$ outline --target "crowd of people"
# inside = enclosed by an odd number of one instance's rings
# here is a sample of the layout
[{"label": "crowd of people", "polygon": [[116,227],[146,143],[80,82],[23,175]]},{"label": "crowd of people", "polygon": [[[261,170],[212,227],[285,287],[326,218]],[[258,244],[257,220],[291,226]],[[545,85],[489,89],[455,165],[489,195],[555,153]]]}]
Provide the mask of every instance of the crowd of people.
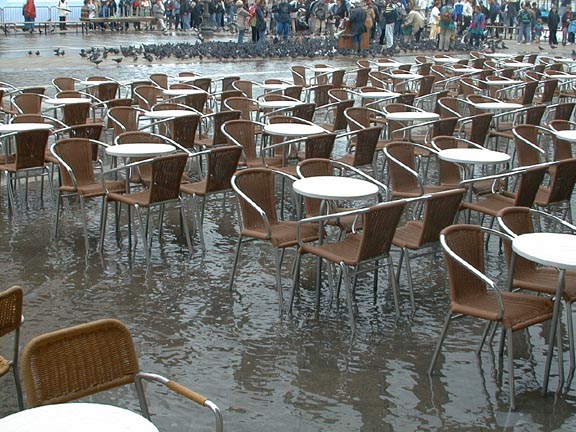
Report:
[{"label": "crowd of people", "polygon": [[[85,0],[80,18],[141,16],[154,17],[158,28],[166,33],[170,30],[189,31],[207,25],[202,21],[207,17],[209,26],[215,31],[229,30],[237,34],[237,43],[243,43],[249,33],[253,42],[262,47],[268,34],[286,41],[292,36],[308,35],[333,37],[345,33],[350,34],[358,50],[365,33],[370,41],[379,41],[385,51],[392,51],[399,40],[405,43],[419,42],[425,38],[436,41],[438,50],[445,51],[453,48],[456,38],[464,38],[472,45],[478,47],[486,37],[517,37],[518,43],[539,43],[546,34],[549,45],[558,45],[557,32],[562,31],[561,44],[575,43],[576,19],[569,0],[553,0],[549,11],[545,11],[534,2],[487,0],[264,0],[127,0]],[[23,10],[26,31],[34,31],[35,13],[34,0],[26,0]],[[58,0],[58,12],[61,30],[66,30],[66,18],[70,12],[67,0]],[[140,23],[134,23],[135,29],[140,29]]]}]

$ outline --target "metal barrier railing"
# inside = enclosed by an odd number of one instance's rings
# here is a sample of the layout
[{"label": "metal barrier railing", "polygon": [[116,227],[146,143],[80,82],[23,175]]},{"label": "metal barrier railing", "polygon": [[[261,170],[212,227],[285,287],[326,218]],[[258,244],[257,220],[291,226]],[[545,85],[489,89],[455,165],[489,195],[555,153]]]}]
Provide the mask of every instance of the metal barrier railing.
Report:
[{"label": "metal barrier railing", "polygon": [[[0,8],[0,23],[19,23],[24,21],[24,18],[22,14],[22,7],[11,6]],[[37,6],[36,11],[37,15],[35,20],[40,22],[47,21],[51,21],[56,23],[59,21],[58,8],[53,6],[50,7],[46,6]],[[81,13],[81,6],[68,6],[71,11],[67,18],[67,21],[79,21]]]}]

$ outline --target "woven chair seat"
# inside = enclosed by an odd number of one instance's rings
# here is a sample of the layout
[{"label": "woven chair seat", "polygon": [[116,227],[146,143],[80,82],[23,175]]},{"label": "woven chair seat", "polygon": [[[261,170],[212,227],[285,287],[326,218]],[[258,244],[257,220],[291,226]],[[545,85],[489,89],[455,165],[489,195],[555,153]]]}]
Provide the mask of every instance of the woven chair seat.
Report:
[{"label": "woven chair seat", "polygon": [[[17,171],[15,162],[9,162],[11,163],[0,164],[0,171],[5,171],[9,172],[14,173]],[[35,166],[34,169],[39,169],[43,168],[43,166]]]},{"label": "woven chair seat", "polygon": [[7,164],[14,163],[15,159],[15,155],[11,154],[6,156],[5,155],[1,155],[0,158],[0,164]]},{"label": "woven chair seat", "polygon": [[0,377],[4,375],[9,371],[10,367],[10,362],[6,359],[0,355]]},{"label": "woven chair seat", "polygon": [[[71,186],[60,186],[59,190],[62,192],[66,192],[70,193],[77,192],[87,198],[105,195],[106,191],[102,185],[102,183],[98,181],[90,184],[81,186],[77,188],[77,189]],[[123,193],[125,190],[125,181],[105,181],[106,187],[111,193]]]},{"label": "woven chair seat", "polygon": [[[512,292],[501,292],[504,306],[504,315],[500,321],[505,329],[520,330],[530,326],[534,324],[542,322],[552,318],[553,303],[550,299]],[[452,302],[452,312],[456,314],[463,314],[493,321],[498,321],[498,307],[496,294],[493,292],[487,292],[482,295],[475,296],[465,299],[460,299],[458,304]]]},{"label": "woven chair seat", "polygon": [[[413,190],[405,190],[399,191],[393,190],[393,196],[396,198],[413,198],[418,197],[422,195],[420,187]],[[426,185],[423,188],[423,194],[427,194],[449,190],[454,188],[450,186]]]},{"label": "woven chair seat", "polygon": [[301,251],[305,253],[314,253],[314,255],[319,256],[330,261],[338,263],[342,262],[347,265],[354,266],[359,264],[357,259],[359,246],[362,239],[362,234],[351,234],[342,241],[334,243],[329,243],[317,246],[307,244],[302,246]]},{"label": "woven chair seat", "polygon": [[419,241],[424,224],[421,220],[409,221],[406,225],[397,228],[394,237],[393,244],[401,248],[418,249],[421,245]]},{"label": "woven chair seat", "polygon": [[108,201],[116,201],[124,203],[132,206],[137,205],[144,208],[149,206],[150,198],[150,191],[148,188],[147,190],[128,194],[114,193],[109,193],[107,196]]},{"label": "woven chair seat", "polygon": [[[558,270],[552,267],[539,267],[536,271],[520,268],[516,270],[513,286],[533,291],[547,294],[553,296],[556,292],[556,287],[558,280]],[[565,286],[563,294],[563,299],[567,302],[571,303],[576,301],[576,272],[568,270],[565,274]]]},{"label": "woven chair seat", "polygon": [[[271,236],[270,240],[274,248],[284,248],[293,246],[297,244],[296,231],[296,227],[297,223],[293,221],[281,221],[270,226],[271,232]],[[307,242],[317,241],[319,229],[317,224],[310,224],[301,227],[301,231],[300,232],[302,241]],[[260,229],[256,228],[249,229],[245,228],[241,232],[242,236],[264,240],[268,240],[265,228]]]},{"label": "woven chair seat", "polygon": [[509,197],[498,194],[490,194],[485,198],[476,202],[463,202],[462,205],[463,208],[469,209],[490,215],[491,216],[496,216],[498,212],[504,208],[509,207],[514,205],[515,203],[514,197]]},{"label": "woven chair seat", "polygon": [[263,166],[278,167],[283,165],[283,156],[273,156],[271,157],[267,157],[263,159],[261,158],[254,160],[248,160],[246,165],[250,168],[259,168]]}]

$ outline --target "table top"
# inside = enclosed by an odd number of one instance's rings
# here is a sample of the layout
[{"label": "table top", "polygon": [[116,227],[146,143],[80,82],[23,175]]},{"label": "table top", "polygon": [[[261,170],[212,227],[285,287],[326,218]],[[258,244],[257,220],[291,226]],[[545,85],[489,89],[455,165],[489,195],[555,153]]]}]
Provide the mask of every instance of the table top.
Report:
[{"label": "table top", "polygon": [[534,64],[526,62],[505,62],[501,64],[505,67],[512,68],[523,68],[534,67]]},{"label": "table top", "polygon": [[424,111],[410,111],[406,112],[395,112],[385,113],[385,117],[389,120],[402,121],[411,121],[420,120],[422,121],[435,120],[440,118],[440,115],[436,113]]},{"label": "table top", "polygon": [[485,149],[465,148],[455,148],[449,149],[442,150],[438,153],[438,157],[443,160],[456,163],[473,164],[496,164],[509,162],[511,158],[509,154]]},{"label": "table top", "polygon": [[285,83],[263,83],[258,85],[265,90],[283,90],[294,85],[286,83]]},{"label": "table top", "polygon": [[437,63],[456,63],[461,60],[461,59],[453,57],[432,57],[432,60]]},{"label": "table top", "polygon": [[151,118],[159,119],[163,119],[173,117],[181,117],[189,115],[193,115],[198,114],[191,110],[157,110],[155,111],[148,111],[144,113],[144,117]]},{"label": "table top", "polygon": [[47,98],[49,99],[44,99],[44,102],[48,104],[55,105],[64,105],[68,104],[85,103],[91,103],[91,100],[86,98]]},{"label": "table top", "polygon": [[117,81],[109,80],[81,80],[83,81],[79,81],[78,84],[88,86],[98,86],[96,85],[111,83],[115,82]]},{"label": "table top", "polygon": [[513,250],[519,255],[525,258],[543,265],[553,266],[561,269],[572,270],[576,270],[576,235],[560,233],[527,233],[514,238],[512,244]]},{"label": "table top", "polygon": [[362,98],[371,99],[384,99],[395,98],[401,95],[400,93],[391,92],[387,91],[366,91],[364,92],[360,92],[360,94]]},{"label": "table top", "polygon": [[394,73],[390,74],[390,78],[396,79],[405,80],[422,78],[422,75],[418,74],[410,73]]},{"label": "table top", "polygon": [[487,57],[492,58],[510,58],[514,57],[515,54],[505,53],[498,52],[496,53],[487,53],[483,54]]},{"label": "table top", "polygon": [[546,74],[546,76],[553,79],[562,80],[567,80],[576,79],[576,75],[572,74],[564,73],[557,73],[553,74]]},{"label": "table top", "polygon": [[322,73],[327,73],[336,71],[338,69],[334,67],[318,67],[315,66],[307,68],[315,72]]},{"label": "table top", "polygon": [[485,81],[486,85],[491,86],[499,86],[516,85],[521,84],[524,82],[520,80],[506,79],[495,79],[493,80],[487,80]]},{"label": "table top", "polygon": [[483,70],[481,69],[470,67],[465,66],[459,67],[458,68],[456,64],[452,67],[452,71],[459,73],[472,74],[483,72]]},{"label": "table top", "polygon": [[375,184],[365,180],[350,177],[332,176],[316,176],[297,180],[293,184],[293,190],[300,195],[312,198],[331,200],[338,200],[336,199],[349,200],[358,199],[376,196],[379,190]]},{"label": "table top", "polygon": [[191,89],[168,89],[163,91],[163,94],[169,96],[183,96],[201,94],[207,93],[204,90],[200,89],[195,89],[189,88]]},{"label": "table top", "polygon": [[6,133],[15,132],[19,132],[35,130],[41,130],[52,129],[55,127],[51,124],[45,123],[12,123],[8,124],[0,124],[0,132]]},{"label": "table top", "polygon": [[132,144],[121,144],[107,147],[105,150],[107,154],[117,157],[152,157],[173,152],[177,149],[173,146],[168,144],[146,143],[134,143]]},{"label": "table top", "polygon": [[299,101],[281,100],[272,100],[270,101],[258,101],[258,104],[260,108],[287,108],[294,107],[294,106],[302,104],[303,103]]},{"label": "table top", "polygon": [[40,431],[47,432],[99,432],[103,431],[116,432],[158,432],[156,426],[144,417],[134,412],[114,406],[92,403],[65,403],[61,404],[48,405],[21,411],[0,419],[0,429],[4,432],[36,432]]},{"label": "table top", "polygon": [[576,142],[576,130],[562,130],[560,131],[553,131],[556,137],[562,140],[572,142]]},{"label": "table top", "polygon": [[316,125],[312,125],[295,123],[276,123],[272,124],[268,124],[264,126],[264,132],[270,135],[283,136],[293,136],[291,137],[305,136],[319,134],[324,133],[327,131],[321,127]]},{"label": "table top", "polygon": [[576,63],[576,59],[568,58],[564,57],[560,58],[555,57],[554,60],[561,63]]},{"label": "table top", "polygon": [[474,106],[479,109],[484,110],[504,111],[518,109],[524,107],[520,104],[507,102],[482,102],[480,103],[473,103]]},{"label": "table top", "polygon": [[377,60],[375,61],[369,61],[369,63],[371,63],[379,67],[388,68],[398,67],[403,65],[405,63],[400,62],[396,62],[384,61],[381,62]]}]

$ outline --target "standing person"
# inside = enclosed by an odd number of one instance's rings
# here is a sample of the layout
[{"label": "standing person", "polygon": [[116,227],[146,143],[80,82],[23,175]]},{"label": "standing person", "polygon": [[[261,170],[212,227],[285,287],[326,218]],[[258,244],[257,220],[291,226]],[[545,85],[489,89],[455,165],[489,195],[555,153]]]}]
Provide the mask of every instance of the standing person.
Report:
[{"label": "standing person", "polygon": [[251,17],[250,13],[247,7],[242,0],[238,0],[236,3],[237,11],[236,11],[238,31],[238,37],[237,42],[238,44],[243,43],[244,34],[250,27],[249,20],[250,22]]},{"label": "standing person", "polygon": [[471,0],[466,0],[463,6],[462,17],[462,26],[459,33],[460,35],[462,34],[464,30],[469,28],[471,23],[474,10],[472,6]]},{"label": "standing person", "polygon": [[316,35],[320,36],[324,30],[325,33],[325,23],[328,16],[328,9],[327,0],[317,0],[311,7],[311,14],[310,16],[312,25],[310,30]]},{"label": "standing person", "polygon": [[350,29],[352,45],[352,49],[357,51],[358,55],[361,52],[363,36],[367,29],[365,25],[366,17],[367,17],[366,12],[363,7],[359,5],[359,0],[353,0],[351,3],[352,8],[350,12]]},{"label": "standing person", "polygon": [[[404,23],[405,33],[403,33],[407,36],[412,36],[416,42],[419,42],[423,30],[425,26],[425,22],[422,16],[418,10],[412,9],[407,15]],[[407,28],[411,29],[409,33],[408,32]],[[410,37],[407,39],[411,39]]]},{"label": "standing person", "polygon": [[475,48],[480,48],[480,42],[482,38],[486,25],[486,19],[482,11],[482,8],[477,4],[470,26],[471,42]]},{"label": "standing person", "polygon": [[573,14],[571,10],[571,6],[567,5],[566,7],[565,5],[565,11],[561,18],[562,30],[562,45],[566,46],[568,39],[568,28],[573,18]]},{"label": "standing person", "polygon": [[515,0],[510,0],[506,2],[505,9],[505,24],[508,28],[508,35],[512,38],[513,33],[516,22],[516,18],[518,14],[518,4]]},{"label": "standing person", "polygon": [[164,4],[166,15],[168,29],[170,30],[173,28],[174,20],[174,5],[175,1],[173,0],[166,0]]},{"label": "standing person", "polygon": [[275,16],[276,26],[277,24],[277,29],[276,33],[278,38],[281,38],[285,41],[287,41],[289,37],[290,27],[290,4],[285,0],[280,0],[279,3],[274,4],[272,8],[272,12]]},{"label": "standing person", "polygon": [[167,33],[167,27],[165,21],[165,8],[164,4],[162,0],[156,0],[152,8],[152,14],[161,31],[166,35]]},{"label": "standing person", "polygon": [[250,5],[249,10],[251,17],[249,21],[249,24],[251,28],[251,39],[253,43],[257,43],[258,41],[258,32],[256,28],[256,4],[254,3]]},{"label": "standing person", "polygon": [[26,0],[26,1],[23,7],[23,13],[25,24],[22,31],[28,31],[31,33],[33,33],[35,26],[34,24],[36,16],[36,9],[35,5],[34,0]]},{"label": "standing person", "polygon": [[182,29],[181,12],[181,0],[174,0],[173,16],[174,22],[174,28],[176,31],[180,29]]},{"label": "standing person", "polygon": [[349,17],[349,10],[346,4],[345,0],[337,0],[336,3],[337,5],[335,13],[335,24],[336,28],[340,29],[340,24],[343,19]]},{"label": "standing person", "polygon": [[255,15],[256,18],[255,23],[255,27],[257,32],[258,38],[256,46],[261,51],[265,46],[266,23],[265,16],[265,0],[256,0],[256,4]]},{"label": "standing person", "polygon": [[365,0],[364,7],[366,14],[366,18],[365,25],[369,36],[369,40],[373,40],[373,35],[375,31],[376,15],[374,8],[370,6],[372,6],[371,0]]},{"label": "standing person", "polygon": [[[391,0],[386,0],[383,16],[384,24],[384,34],[386,42],[386,50],[390,52],[392,49],[394,42],[394,30],[397,17],[397,13],[395,5]],[[380,39],[382,42],[382,34]]]},{"label": "standing person", "polygon": [[430,34],[429,36],[430,40],[436,41],[438,37],[439,32],[440,10],[440,0],[436,0],[431,10],[428,22],[430,29]]},{"label": "standing person", "polygon": [[443,51],[447,52],[450,47],[452,38],[455,28],[454,22],[452,16],[453,9],[451,4],[449,1],[441,10],[439,28],[440,26],[439,41],[439,51]]},{"label": "standing person", "polygon": [[529,3],[522,4],[522,8],[518,15],[518,44],[521,44],[524,36],[524,43],[530,44],[531,40],[532,14],[529,9],[530,9]]},{"label": "standing person", "polygon": [[182,30],[186,31],[190,30],[191,23],[192,7],[190,0],[180,0],[180,18]]},{"label": "standing person", "polygon": [[60,0],[57,7],[58,9],[59,22],[59,26],[60,30],[66,30],[66,19],[70,12],[68,5],[67,0]]},{"label": "standing person", "polygon": [[560,23],[560,19],[557,8],[555,4],[553,4],[547,18],[547,23],[549,31],[549,43],[552,47],[558,45],[557,36],[558,27]]}]

